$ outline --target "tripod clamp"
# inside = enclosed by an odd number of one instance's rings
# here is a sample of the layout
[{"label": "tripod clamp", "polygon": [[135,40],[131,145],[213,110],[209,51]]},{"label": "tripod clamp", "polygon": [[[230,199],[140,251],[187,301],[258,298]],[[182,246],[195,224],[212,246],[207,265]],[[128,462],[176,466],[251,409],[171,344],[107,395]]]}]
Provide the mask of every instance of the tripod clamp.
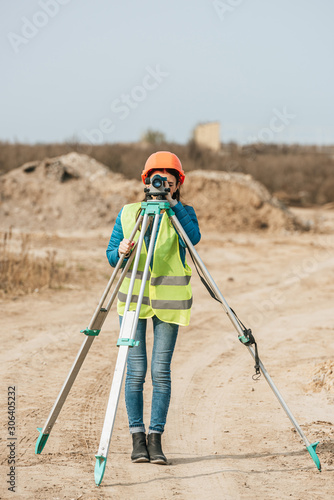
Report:
[{"label": "tripod clamp", "polygon": [[80,333],[83,333],[88,336],[98,336],[101,330],[99,329],[91,329],[87,328],[83,330],[80,330]]},{"label": "tripod clamp", "polygon": [[116,347],[125,346],[134,347],[138,346],[140,342],[130,338],[121,338],[123,337],[119,338],[116,345],[118,346]]},{"label": "tripod clamp", "polygon": [[[244,327],[243,328],[243,335],[239,335],[238,338],[240,342],[246,346],[249,346],[254,344],[255,352],[255,359],[254,357],[255,363],[254,367],[255,369],[255,373],[252,377],[254,381],[259,379],[261,375],[260,368],[258,351],[257,344],[251,330]],[[238,317],[237,320],[239,320],[240,321]]]}]

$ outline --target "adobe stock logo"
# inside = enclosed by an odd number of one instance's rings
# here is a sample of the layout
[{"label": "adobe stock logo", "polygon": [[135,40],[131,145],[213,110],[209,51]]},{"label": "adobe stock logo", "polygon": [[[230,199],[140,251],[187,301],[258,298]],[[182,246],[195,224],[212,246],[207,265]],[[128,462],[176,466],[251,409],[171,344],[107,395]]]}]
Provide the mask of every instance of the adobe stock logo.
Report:
[{"label": "adobe stock logo", "polygon": [[88,140],[91,144],[102,144],[105,140],[104,135],[112,134],[116,129],[115,117],[116,118],[121,121],[126,119],[141,103],[147,99],[150,93],[158,88],[164,80],[169,76],[168,72],[161,70],[160,66],[158,63],[154,68],[147,66],[145,67],[146,73],[142,79],[141,84],[133,87],[129,93],[122,93],[119,97],[113,100],[110,105],[111,112],[113,113],[112,119],[105,117],[100,120],[97,128],[89,130],[84,129],[81,133],[84,136],[84,140]]},{"label": "adobe stock logo", "polygon": [[242,4],[244,0],[227,0],[223,1],[219,0],[213,0],[212,5],[221,21],[225,20],[226,15],[227,15],[235,11],[237,7],[241,5]]},{"label": "adobe stock logo", "polygon": [[265,142],[272,141],[276,135],[284,131],[296,117],[296,115],[288,112],[285,105],[282,111],[276,108],[273,109],[273,114],[269,122],[269,126],[263,128],[259,130],[256,136],[248,136],[247,140],[248,143]]},{"label": "adobe stock logo", "polygon": [[40,0],[38,3],[42,10],[39,10],[34,13],[31,20],[26,17],[21,17],[22,24],[20,34],[13,32],[8,32],[7,37],[15,53],[18,53],[21,47],[27,45],[29,41],[36,37],[42,28],[43,28],[49,23],[50,19],[55,17],[60,12],[60,6],[66,5],[72,0]]}]

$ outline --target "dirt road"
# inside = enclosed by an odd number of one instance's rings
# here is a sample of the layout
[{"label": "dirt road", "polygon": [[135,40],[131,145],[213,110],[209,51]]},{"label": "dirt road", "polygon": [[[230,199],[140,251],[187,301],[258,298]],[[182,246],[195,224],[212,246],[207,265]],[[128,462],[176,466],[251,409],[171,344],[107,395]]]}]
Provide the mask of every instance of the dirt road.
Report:
[{"label": "dirt road", "polygon": [[[85,267],[89,277],[83,286],[41,292],[0,302],[0,321],[2,334],[1,365],[1,472],[0,497],[37,500],[76,499],[206,499],[331,499],[334,491],[333,460],[334,445],[333,414],[334,392],[326,391],[314,392],[313,370],[316,365],[333,357],[334,236],[303,234],[205,234],[197,249],[226,299],[256,336],[262,360],[310,441],[320,441],[317,451],[324,471],[318,472],[304,446],[265,380],[253,381],[253,361],[246,348],[239,343],[234,330],[220,305],[210,298],[194,271],[193,279],[194,303],[190,326],[180,330],[172,367],[172,399],[163,441],[169,465],[165,467],[148,464],[132,464],[130,460],[131,447],[123,396],[120,403],[104,479],[100,488],[94,484],[94,466],[117,352],[118,320],[114,308],[100,335],[96,339],[41,456],[34,453],[38,425],[42,427],[83,340],[80,330],[87,326],[111,272],[104,255],[109,236],[108,230],[43,240],[39,252],[50,248],[58,249],[58,257]],[[16,494],[7,490],[8,463],[6,402],[8,386],[15,386],[17,402],[16,427]],[[145,415],[149,421],[151,387],[148,375],[145,392]]]}]

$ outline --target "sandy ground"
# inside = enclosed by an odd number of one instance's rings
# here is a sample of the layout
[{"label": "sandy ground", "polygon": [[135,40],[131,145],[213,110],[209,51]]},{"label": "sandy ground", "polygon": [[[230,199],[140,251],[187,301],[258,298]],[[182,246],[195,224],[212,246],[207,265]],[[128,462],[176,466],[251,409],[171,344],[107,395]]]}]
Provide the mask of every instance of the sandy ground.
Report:
[{"label": "sandy ground", "polygon": [[[333,357],[334,234],[224,234],[204,233],[197,249],[226,299],[246,325],[251,327],[258,342],[261,359],[311,442],[320,441],[317,451],[322,463],[322,473],[318,472],[304,446],[265,380],[253,381],[253,361],[248,351],[237,339],[236,333],[221,306],[210,297],[194,271],[193,281],[194,303],[190,327],[180,329],[172,367],[172,397],[163,444],[170,465],[132,464],[130,460],[131,447],[124,401],[121,397],[104,479],[100,488],[94,483],[94,466],[117,353],[118,321],[114,306],[100,335],[96,338],[41,456],[34,453],[38,426],[42,427],[83,340],[80,330],[87,326],[108,280],[111,270],[105,258],[105,249],[109,239],[108,229],[95,232],[40,238],[39,253],[56,247],[59,258],[84,266],[88,277],[84,284],[58,290],[48,290],[0,302],[0,323],[2,334],[1,365],[1,498],[44,499],[181,499],[331,499],[334,491],[333,458],[334,446],[333,413],[334,393],[329,391],[314,392],[313,372],[316,365]],[[16,420],[16,494],[7,490],[8,463],[6,402],[8,386],[15,386],[17,407]],[[150,411],[151,383],[148,375],[145,390],[145,413],[148,426]]]}]

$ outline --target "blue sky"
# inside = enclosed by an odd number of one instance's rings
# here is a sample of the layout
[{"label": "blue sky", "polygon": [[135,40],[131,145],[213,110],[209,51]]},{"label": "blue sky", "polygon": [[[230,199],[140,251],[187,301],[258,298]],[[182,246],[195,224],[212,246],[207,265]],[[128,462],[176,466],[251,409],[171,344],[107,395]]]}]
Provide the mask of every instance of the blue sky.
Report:
[{"label": "blue sky", "polygon": [[85,142],[136,142],[149,127],[163,132],[168,140],[184,143],[188,141],[195,125],[200,122],[217,121],[221,122],[221,140],[245,143],[255,140],[325,144],[334,143],[333,93],[334,83],[334,2],[330,0],[170,0],[161,2],[150,0],[117,2],[113,0],[27,0],[1,3],[0,12],[1,41],[0,54],[2,60],[0,140],[36,142],[49,142],[69,140],[74,136]]}]

